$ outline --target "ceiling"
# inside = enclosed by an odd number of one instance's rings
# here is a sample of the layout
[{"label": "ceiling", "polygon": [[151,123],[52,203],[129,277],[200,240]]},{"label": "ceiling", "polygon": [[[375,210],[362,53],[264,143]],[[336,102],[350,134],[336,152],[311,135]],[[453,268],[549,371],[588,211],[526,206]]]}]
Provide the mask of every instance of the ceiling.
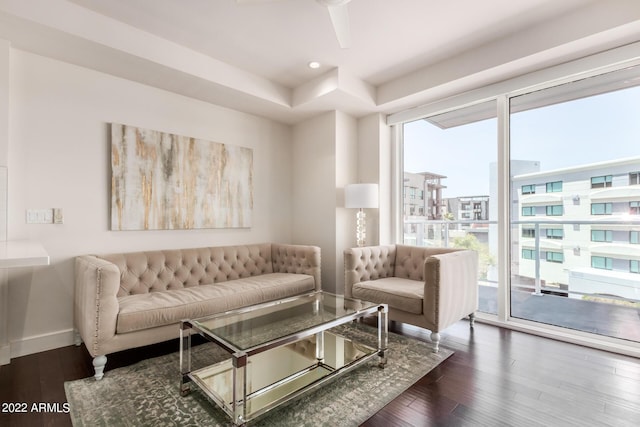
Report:
[{"label": "ceiling", "polygon": [[[292,124],[323,111],[339,109],[357,117],[374,112],[391,113],[410,108],[483,84],[487,84],[640,39],[640,2],[633,0],[444,0],[352,0],[348,5],[352,46],[340,49],[326,8],[312,0],[0,0],[0,39],[9,40],[14,47],[94,69],[206,101]],[[311,60],[322,63],[317,70],[306,66]]]}]

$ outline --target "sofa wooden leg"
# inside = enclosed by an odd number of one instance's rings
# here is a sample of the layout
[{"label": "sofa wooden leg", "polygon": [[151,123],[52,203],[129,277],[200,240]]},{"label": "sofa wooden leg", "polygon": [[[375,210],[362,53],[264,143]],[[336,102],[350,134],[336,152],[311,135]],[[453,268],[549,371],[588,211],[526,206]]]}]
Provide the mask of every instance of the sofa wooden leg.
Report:
[{"label": "sofa wooden leg", "polygon": [[104,374],[104,369],[106,365],[107,359],[106,355],[102,355],[95,357],[93,360],[93,365],[95,370],[95,374],[94,377],[96,381],[102,379]]},{"label": "sofa wooden leg", "polygon": [[434,345],[434,349],[433,352],[436,353],[439,351],[440,334],[435,332],[432,332],[430,336],[431,340],[432,341]]},{"label": "sofa wooden leg", "polygon": [[470,315],[469,313],[470,327],[471,328],[475,327],[474,326],[475,318],[475,313],[471,313]]}]

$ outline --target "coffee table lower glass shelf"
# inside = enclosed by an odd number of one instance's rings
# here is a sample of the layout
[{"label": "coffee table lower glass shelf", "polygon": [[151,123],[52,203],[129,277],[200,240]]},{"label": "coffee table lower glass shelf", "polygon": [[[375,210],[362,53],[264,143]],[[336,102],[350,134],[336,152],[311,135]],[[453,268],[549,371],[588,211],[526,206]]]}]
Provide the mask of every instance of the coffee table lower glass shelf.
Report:
[{"label": "coffee table lower glass shelf", "polygon": [[[181,391],[183,395],[188,393],[193,383],[224,411],[236,425],[241,425],[296,397],[323,384],[373,358],[379,358],[379,365],[383,368],[386,361],[388,327],[387,322],[387,306],[350,299],[322,292],[311,294],[251,307],[201,319],[182,322],[180,362],[182,377]],[[378,313],[378,348],[355,342],[331,329],[340,325],[373,313]],[[191,335],[194,331],[227,351],[231,357],[223,361],[198,367],[192,366],[191,353]]]}]

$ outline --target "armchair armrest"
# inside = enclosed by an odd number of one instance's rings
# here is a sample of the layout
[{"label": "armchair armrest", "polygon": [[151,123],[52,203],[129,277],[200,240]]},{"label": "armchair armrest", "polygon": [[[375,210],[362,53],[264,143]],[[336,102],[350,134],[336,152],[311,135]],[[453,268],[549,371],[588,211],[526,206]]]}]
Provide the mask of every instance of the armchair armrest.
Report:
[{"label": "armchair armrest", "polygon": [[345,282],[344,296],[348,298],[352,298],[352,289],[354,284],[364,281],[374,280],[393,276],[394,272],[395,258],[396,249],[394,244],[384,246],[374,246],[344,249],[344,256]]},{"label": "armchair armrest", "polygon": [[316,291],[321,290],[321,251],[319,247],[315,246],[311,246],[284,244],[272,244],[272,259],[274,272],[292,273],[299,274],[307,274],[314,277],[315,287]]},{"label": "armchair armrest", "polygon": [[113,337],[116,331],[117,316],[119,311],[119,306],[117,295],[120,285],[120,271],[116,265],[105,260],[92,256],[78,256],[75,261],[75,301],[74,314],[76,327],[89,352],[93,357],[102,354],[98,343]]},{"label": "armchair armrest", "polygon": [[423,311],[428,321],[434,325],[434,332],[438,332],[477,310],[478,306],[478,253],[471,250],[456,250],[456,251],[430,256],[425,260],[424,267],[425,286]]}]

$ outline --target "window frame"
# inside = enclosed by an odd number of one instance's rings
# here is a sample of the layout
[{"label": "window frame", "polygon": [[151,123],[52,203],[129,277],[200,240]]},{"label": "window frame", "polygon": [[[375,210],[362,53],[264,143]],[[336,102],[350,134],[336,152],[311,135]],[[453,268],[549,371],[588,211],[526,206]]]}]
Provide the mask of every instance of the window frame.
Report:
[{"label": "window frame", "polygon": [[[536,210],[535,206],[522,206],[521,209],[521,216],[526,217],[532,216],[536,216]],[[525,213],[525,210],[531,213]]]},{"label": "window frame", "polygon": [[[522,185],[521,188],[521,194],[524,195],[536,194],[536,185],[534,184],[531,184],[527,185]],[[527,192],[525,192],[525,187],[527,188]]]},{"label": "window frame", "polygon": [[[613,270],[613,259],[609,257],[599,256],[593,256],[592,254],[590,262],[591,264],[591,268],[592,268],[611,271]],[[594,265],[594,260],[602,260],[604,266],[600,266]]]},{"label": "window frame", "polygon": [[[612,187],[613,177],[613,175],[603,175],[599,176],[591,177],[591,189],[598,188],[607,188]],[[594,182],[594,180],[598,180],[602,179],[602,182]]]},{"label": "window frame", "polygon": [[[547,182],[546,185],[546,193],[562,192],[563,190],[563,181],[554,181],[552,182]],[[557,189],[558,185],[559,183],[559,189],[558,187]]]},{"label": "window frame", "polygon": [[[490,314],[478,313],[481,318],[493,319],[505,327],[530,329],[526,322],[521,322],[519,318],[513,318],[509,307],[510,269],[507,267],[517,252],[511,252],[513,228],[512,222],[518,220],[519,215],[518,208],[513,202],[513,194],[518,192],[509,175],[510,168],[509,145],[509,100],[520,95],[586,79],[640,65],[640,42],[631,46],[631,54],[627,51],[627,46],[596,54],[577,61],[572,61],[525,75],[527,84],[522,86],[522,78],[511,79],[498,83],[480,87],[476,90],[462,93],[456,97],[438,100],[426,105],[387,115],[387,125],[401,125],[392,129],[391,142],[393,171],[399,163],[398,174],[393,174],[392,193],[393,207],[391,240],[402,242],[402,211],[403,206],[397,196],[402,190],[402,124],[473,105],[478,105],[490,100],[497,100],[498,123],[501,129],[499,133],[497,143],[499,152],[497,165],[498,177],[497,209],[492,209],[492,214],[498,217],[494,219],[499,233],[498,246],[505,258],[498,261],[498,314]],[[623,348],[640,357],[640,350],[627,346],[625,341],[614,338],[610,339],[597,335],[586,334],[586,338],[581,338],[580,334],[573,335],[571,339],[566,339],[567,329],[558,330],[553,326],[538,324],[531,330],[542,330],[543,335],[571,342],[577,341],[586,346],[594,346],[594,338],[597,343],[596,348]]]},{"label": "window frame", "polygon": [[[565,258],[563,252],[553,251],[546,251],[545,256],[545,258],[547,262],[558,263],[564,263]],[[559,259],[556,259],[556,255],[557,257]]]},{"label": "window frame", "polygon": [[[611,230],[593,230],[592,228],[591,233],[591,242],[603,242],[608,243],[613,242],[613,231]],[[594,238],[594,233],[604,233],[603,235],[603,239],[598,239]]]},{"label": "window frame", "polygon": [[545,234],[547,239],[561,240],[564,239],[564,229],[562,228],[547,228]]},{"label": "window frame", "polygon": [[[563,216],[564,214],[564,206],[562,205],[547,205],[545,208],[546,216]],[[560,208],[560,213],[556,213],[556,208]]]},{"label": "window frame", "polygon": [[[613,213],[613,203],[611,202],[598,202],[596,203],[591,203],[590,209],[591,213],[591,215],[599,216],[606,215],[612,215]],[[600,213],[594,213],[594,207],[597,206],[601,206],[601,204],[604,208],[604,212]]]}]

